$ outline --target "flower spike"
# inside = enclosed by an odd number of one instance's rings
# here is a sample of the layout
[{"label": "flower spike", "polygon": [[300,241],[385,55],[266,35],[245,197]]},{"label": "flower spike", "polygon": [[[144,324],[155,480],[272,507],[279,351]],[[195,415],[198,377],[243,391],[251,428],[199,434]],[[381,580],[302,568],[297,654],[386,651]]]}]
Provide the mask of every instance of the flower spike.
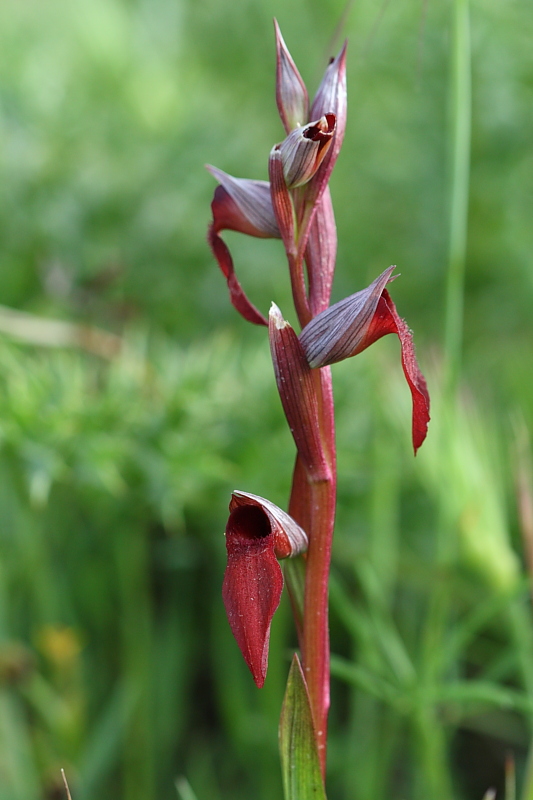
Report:
[{"label": "flower spike", "polygon": [[276,100],[279,113],[287,134],[295,128],[305,124],[308,120],[309,104],[307,89],[284,41],[278,23],[274,20],[277,53],[276,62]]},{"label": "flower spike", "polygon": [[307,535],[289,515],[269,501],[255,495],[242,492],[234,492],[229,506],[230,514],[226,528],[227,565],[224,577],[222,595],[230,627],[257,686],[261,688],[266,677],[271,620],[279,604],[283,587],[283,574],[277,559],[296,555],[307,549]]},{"label": "flower spike", "polygon": [[415,454],[425,439],[429,420],[429,396],[426,383],[417,363],[411,332],[404,320],[400,318],[386,288],[387,283],[394,279],[391,274],[395,267],[391,266],[386,270],[368,287],[335,304],[319,314],[302,330],[299,339],[311,367],[320,367],[338,362],[361,352],[383,336],[393,332],[399,337],[402,351],[402,368],[413,396],[412,437]]}]

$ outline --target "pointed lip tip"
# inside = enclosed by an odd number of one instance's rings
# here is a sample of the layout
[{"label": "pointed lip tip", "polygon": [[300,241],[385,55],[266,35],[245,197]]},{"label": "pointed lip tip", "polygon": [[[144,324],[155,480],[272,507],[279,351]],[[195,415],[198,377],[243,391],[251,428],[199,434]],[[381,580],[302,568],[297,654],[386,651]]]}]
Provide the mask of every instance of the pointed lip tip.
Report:
[{"label": "pointed lip tip", "polygon": [[266,678],[266,673],[265,675],[261,674],[262,675],[256,676],[254,673],[253,678],[255,683],[257,687],[257,688],[261,689],[265,686],[264,685]]},{"label": "pointed lip tip", "polygon": [[417,445],[413,444],[414,457],[416,458],[420,449],[424,443],[427,437],[427,431],[425,436],[423,440]]}]

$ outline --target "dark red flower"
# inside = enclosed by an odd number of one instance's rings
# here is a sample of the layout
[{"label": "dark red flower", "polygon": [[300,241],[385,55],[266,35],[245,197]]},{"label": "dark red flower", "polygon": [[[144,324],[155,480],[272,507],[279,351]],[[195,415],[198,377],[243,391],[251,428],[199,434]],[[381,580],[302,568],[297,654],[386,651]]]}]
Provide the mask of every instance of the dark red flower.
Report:
[{"label": "dark red flower", "polygon": [[418,366],[411,332],[406,323],[398,314],[386,287],[387,283],[392,280],[391,274],[395,267],[391,266],[386,270],[368,287],[331,306],[312,319],[302,331],[299,338],[310,366],[314,368],[332,364],[358,354],[385,335],[393,333],[400,338],[403,370],[412,394],[413,405],[412,426],[412,439],[415,453],[424,441],[430,416],[429,411],[430,402],[426,382]]},{"label": "dark red flower", "polygon": [[256,495],[235,491],[230,502],[230,514],[226,528],[227,566],[224,577],[222,595],[229,623],[238,645],[258,687],[262,687],[266,676],[271,620],[279,604],[283,588],[283,575],[278,559],[294,556],[307,549],[307,536],[300,526],[284,511],[269,501]]}]

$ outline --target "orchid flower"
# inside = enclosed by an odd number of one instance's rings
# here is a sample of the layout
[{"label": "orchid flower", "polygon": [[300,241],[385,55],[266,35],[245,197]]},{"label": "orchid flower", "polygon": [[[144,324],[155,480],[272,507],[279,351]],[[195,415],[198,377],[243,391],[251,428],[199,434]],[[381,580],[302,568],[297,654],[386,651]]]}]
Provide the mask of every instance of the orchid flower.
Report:
[{"label": "orchid flower", "polygon": [[231,629],[258,687],[262,688],[266,675],[270,626],[273,615],[279,604],[283,587],[283,575],[277,559],[293,557],[306,550],[308,543],[307,536],[300,526],[284,511],[267,500],[252,494],[234,491],[230,504],[230,514],[226,528],[226,543],[228,558],[223,584],[223,599]]},{"label": "orchid flower", "polygon": [[333,305],[313,318],[302,331],[299,338],[310,367],[314,368],[332,364],[361,352],[382,337],[390,333],[397,334],[401,345],[403,370],[411,392],[413,404],[412,427],[412,438],[415,455],[425,438],[429,421],[429,395],[426,382],[417,363],[411,331],[397,313],[395,306],[386,288],[386,284],[394,279],[391,274],[395,267],[391,266],[386,270],[368,287]]},{"label": "orchid flower", "polygon": [[[346,44],[328,65],[312,103],[303,80],[276,25],[276,102],[286,137],[272,147],[268,160],[268,181],[236,178],[212,166],[207,167],[219,184],[214,194],[208,241],[226,280],[232,305],[247,321],[268,327],[274,374],[281,402],[294,441],[296,456],[288,513],[256,494],[233,492],[226,531],[227,565],[223,583],[223,598],[230,626],[257,686],[262,687],[266,676],[271,620],[280,600],[284,583],[279,559],[303,555],[295,563],[299,570],[285,569],[300,645],[302,668],[293,666],[282,717],[283,740],[298,723],[296,708],[305,709],[319,784],[325,775],[329,682],[328,582],[335,512],[336,464],[334,413],[330,365],[357,354],[388,333],[396,334],[400,341],[403,370],[412,395],[412,440],[415,453],[425,439],[429,420],[429,394],[416,359],[411,331],[398,313],[386,287],[394,278],[392,265],[364,289],[330,306],[330,299],[337,252],[337,233],[328,183],[342,145],[346,123]],[[233,260],[221,234],[228,229],[259,238],[280,238],[285,250],[296,312],[301,329],[298,335],[273,303],[268,318],[250,302],[236,276]],[[312,795],[322,797],[323,786],[316,785]],[[298,701],[286,700],[298,691]]]}]

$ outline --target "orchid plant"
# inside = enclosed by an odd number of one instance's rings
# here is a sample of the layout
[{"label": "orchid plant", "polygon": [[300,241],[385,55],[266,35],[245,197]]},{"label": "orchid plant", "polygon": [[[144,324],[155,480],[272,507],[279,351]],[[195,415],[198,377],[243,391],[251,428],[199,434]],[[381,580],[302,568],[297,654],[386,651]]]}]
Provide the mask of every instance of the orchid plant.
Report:
[{"label": "orchid plant", "polygon": [[[412,395],[412,440],[415,453],[425,439],[429,417],[429,395],[416,359],[411,331],[399,315],[387,289],[396,267],[390,266],[367,287],[330,306],[330,297],[336,261],[337,233],[328,183],[344,138],[347,110],[346,77],[346,45],[329,64],[311,106],[305,85],[275,22],[276,49],[276,102],[287,137],[272,148],[268,162],[269,182],[233,177],[214,167],[207,167],[219,183],[214,194],[208,241],[226,280],[232,305],[249,323],[267,326],[275,377],[283,409],[296,446],[296,460],[287,512],[260,496],[240,491],[233,492],[226,529],[227,565],[223,582],[223,599],[231,629],[257,686],[262,687],[266,676],[271,621],[280,601],[285,579],[291,601],[300,649],[291,666],[280,724],[280,744],[285,800],[324,797],[329,687],[328,585],[336,499],[336,457],[333,396],[330,365],[359,353],[386,334],[396,334],[400,339],[403,370]],[[220,234],[228,229],[260,238],[281,238],[286,255],[295,309],[302,331],[296,332],[273,303],[268,318],[249,301],[235,274],[232,256]],[[285,560],[284,573],[278,561]]]}]

